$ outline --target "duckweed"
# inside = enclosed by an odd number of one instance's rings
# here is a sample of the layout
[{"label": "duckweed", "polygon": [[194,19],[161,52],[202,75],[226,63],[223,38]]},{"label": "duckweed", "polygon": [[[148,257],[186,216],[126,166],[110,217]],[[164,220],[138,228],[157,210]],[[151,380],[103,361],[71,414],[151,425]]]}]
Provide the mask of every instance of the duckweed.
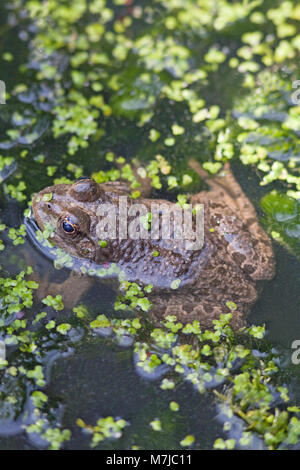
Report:
[{"label": "duckweed", "polygon": [[103,418],[98,419],[96,426],[87,425],[81,418],[77,419],[76,424],[81,428],[88,433],[92,434],[91,448],[96,446],[105,439],[117,439],[121,437],[123,430],[128,424],[125,420],[118,418],[114,418],[110,416],[109,417]]},{"label": "duckweed", "polygon": [[42,303],[53,308],[54,310],[59,311],[64,309],[64,306],[62,301],[62,297],[61,295],[57,295],[54,297],[50,295],[47,296],[47,297],[42,300]]}]

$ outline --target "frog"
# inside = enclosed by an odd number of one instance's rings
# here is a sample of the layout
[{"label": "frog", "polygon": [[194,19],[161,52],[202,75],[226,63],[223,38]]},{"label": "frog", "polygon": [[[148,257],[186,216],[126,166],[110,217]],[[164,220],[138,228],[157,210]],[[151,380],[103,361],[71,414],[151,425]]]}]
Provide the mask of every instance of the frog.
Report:
[{"label": "frog", "polygon": [[[141,286],[152,286],[148,298],[152,305],[150,315],[156,321],[161,321],[171,315],[184,324],[199,321],[202,328],[211,328],[221,314],[231,313],[231,327],[236,330],[245,326],[247,316],[258,297],[264,282],[272,280],[275,274],[275,260],[272,242],[260,223],[255,208],[240,186],[227,162],[219,174],[212,176],[206,172],[197,160],[190,160],[189,165],[200,177],[207,188],[189,196],[188,202],[192,208],[203,207],[203,244],[192,249],[187,248],[186,241],[173,238],[167,240],[161,237],[161,221],[159,235],[155,238],[109,237],[99,240],[99,223],[102,218],[99,214],[99,206],[115,209],[116,218],[119,222],[122,216],[119,205],[120,197],[125,197],[129,208],[140,203],[150,211],[153,203],[162,204],[172,213],[179,206],[174,202],[164,199],[151,198],[151,184],[140,181],[140,198],[133,200],[131,184],[123,180],[99,183],[88,177],[82,177],[71,183],[58,184],[44,188],[34,197],[32,206],[33,216],[38,226],[43,231],[49,225],[53,227],[51,242],[81,262],[88,260],[98,266],[114,262],[126,275],[126,279]],[[87,287],[87,276],[75,289],[78,297]],[[71,297],[75,300],[74,288]]]}]

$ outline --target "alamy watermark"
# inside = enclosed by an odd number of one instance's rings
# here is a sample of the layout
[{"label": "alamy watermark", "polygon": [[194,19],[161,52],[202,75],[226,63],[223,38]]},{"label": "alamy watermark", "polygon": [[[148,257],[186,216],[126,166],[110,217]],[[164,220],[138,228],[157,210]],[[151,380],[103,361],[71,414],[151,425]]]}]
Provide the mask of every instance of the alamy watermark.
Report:
[{"label": "alamy watermark", "polygon": [[291,348],[295,351],[292,353],[291,360],[292,364],[297,365],[299,365],[300,363],[300,340],[294,340],[291,346]]},{"label": "alamy watermark", "polygon": [[0,80],[0,104],[6,104],[6,86],[4,81]]},{"label": "alamy watermark", "polygon": [[132,204],[128,204],[127,196],[120,196],[118,206],[114,204],[100,204],[97,210],[97,215],[100,221],[97,225],[96,230],[97,235],[100,240],[114,239],[118,238],[120,240],[130,238],[134,240],[143,239],[149,239],[156,240],[160,239],[184,241],[186,250],[199,250],[203,247],[204,241],[204,204],[198,204],[194,207],[190,204],[186,204],[183,208],[174,204],[159,203],[155,202],[151,203],[151,211],[146,205],[137,203]]},{"label": "alamy watermark", "polygon": [[6,346],[4,341],[2,340],[0,340],[0,361],[2,361],[6,360]]},{"label": "alamy watermark", "polygon": [[300,80],[296,80],[292,83],[292,87],[296,89],[297,90],[293,92],[291,96],[292,103],[296,105],[300,104]]}]

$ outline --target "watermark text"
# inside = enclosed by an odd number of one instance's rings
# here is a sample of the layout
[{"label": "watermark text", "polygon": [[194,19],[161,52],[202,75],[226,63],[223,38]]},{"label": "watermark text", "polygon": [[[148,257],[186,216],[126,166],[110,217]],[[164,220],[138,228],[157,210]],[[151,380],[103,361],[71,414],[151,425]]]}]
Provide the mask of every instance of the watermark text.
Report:
[{"label": "watermark text", "polygon": [[151,203],[151,209],[143,204],[136,203],[132,204],[128,204],[127,196],[120,196],[118,206],[109,203],[105,204],[100,204],[97,210],[97,216],[100,220],[96,229],[97,236],[101,240],[118,238],[120,240],[129,238],[135,240],[141,239],[164,240],[179,240],[184,241],[186,250],[199,250],[203,247],[204,241],[204,204],[199,204],[195,207],[187,203],[183,208],[174,204],[159,203],[155,202]]},{"label": "watermark text", "polygon": [[6,104],[6,86],[4,81],[0,80],[0,104]]}]

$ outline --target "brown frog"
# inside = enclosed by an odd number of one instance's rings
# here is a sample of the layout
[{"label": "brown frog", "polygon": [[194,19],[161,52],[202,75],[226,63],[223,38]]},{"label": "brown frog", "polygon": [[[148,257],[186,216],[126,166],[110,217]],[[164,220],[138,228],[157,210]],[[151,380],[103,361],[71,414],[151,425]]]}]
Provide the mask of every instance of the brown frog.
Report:
[{"label": "brown frog", "polygon": [[[51,241],[57,246],[77,258],[89,260],[97,264],[108,262],[117,263],[126,274],[128,280],[135,281],[141,285],[152,284],[153,288],[150,299],[153,304],[151,315],[155,318],[160,319],[168,315],[176,315],[180,321],[187,322],[198,320],[203,327],[211,327],[213,320],[232,309],[230,301],[236,304],[233,311],[232,326],[237,329],[245,324],[245,317],[258,295],[259,281],[273,279],[275,267],[274,256],[270,239],[259,224],[254,207],[244,194],[226,163],[221,175],[211,178],[196,161],[190,161],[190,165],[205,181],[211,189],[191,196],[190,204],[204,204],[204,245],[199,249],[188,249],[182,240],[172,239],[133,239],[129,237],[120,240],[117,232],[115,238],[103,240],[99,243],[99,205],[109,204],[116,208],[116,218],[118,222],[122,216],[118,205],[120,196],[128,196],[131,192],[129,184],[122,182],[114,182],[98,184],[91,178],[80,179],[71,184],[60,184],[46,188],[36,195],[33,202],[33,213],[38,226],[43,230],[46,224],[56,227]],[[142,183],[141,196],[138,200],[127,199],[129,208],[135,204],[144,204],[150,211],[151,203],[156,202],[173,209],[175,204],[165,200],[154,200],[147,197],[149,193],[149,185]],[[82,291],[86,282],[81,281]],[[177,287],[174,291],[174,279]]]}]

